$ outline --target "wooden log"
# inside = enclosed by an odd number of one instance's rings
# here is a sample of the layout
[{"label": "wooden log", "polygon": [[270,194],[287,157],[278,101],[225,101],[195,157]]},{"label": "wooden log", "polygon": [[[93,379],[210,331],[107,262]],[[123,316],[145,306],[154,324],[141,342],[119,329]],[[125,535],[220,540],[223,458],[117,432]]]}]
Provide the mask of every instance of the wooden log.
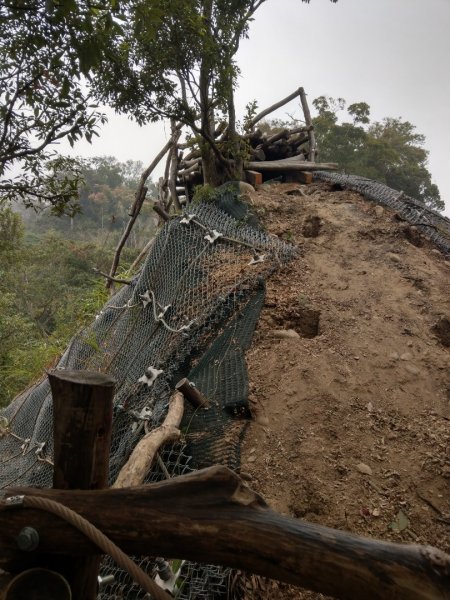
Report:
[{"label": "wooden log", "polygon": [[184,410],[184,403],[183,394],[179,392],[175,392],[170,398],[168,412],[163,424],[147,434],[138,442],[126,464],[122,468],[112,488],[123,488],[141,485],[148,473],[159,449],[162,445],[170,441],[176,441],[181,435],[179,428],[182,418]]},{"label": "wooden log", "polygon": [[328,170],[336,170],[338,166],[337,163],[315,163],[304,161],[305,162],[288,160],[278,160],[276,161],[271,161],[251,162],[245,163],[245,169],[260,171],[286,172],[291,171],[305,171]]},{"label": "wooden log", "polygon": [[169,221],[170,217],[169,215],[159,202],[155,202],[152,208],[159,217],[165,222]]},{"label": "wooden log", "polygon": [[[68,490],[80,489],[88,490],[99,490],[108,486],[109,456],[111,440],[114,381],[111,377],[97,372],[53,370],[48,373],[52,393],[54,417],[53,421],[54,453],[53,488]],[[77,556],[67,560],[71,569],[67,572],[66,565],[56,564],[55,570],[60,571],[67,577],[71,587],[74,600],[94,600],[97,595],[97,579],[100,561],[98,557],[87,557]]]},{"label": "wooden log", "polygon": [[304,134],[300,133],[298,133],[290,136],[287,141],[287,144],[291,146],[297,147],[307,142],[308,140],[308,136]]},{"label": "wooden log", "polygon": [[298,182],[306,184],[312,184],[313,182],[313,174],[310,172],[297,172],[299,173],[295,173],[295,177]]},{"label": "wooden log", "polygon": [[201,157],[197,157],[189,160],[185,160],[181,161],[180,165],[180,169],[183,169],[191,167],[194,165],[197,165],[201,163],[202,161]]},{"label": "wooden log", "polygon": [[199,174],[201,171],[201,163],[200,161],[193,164],[189,168],[183,169],[178,171],[178,177],[184,177],[187,175],[198,172]]},{"label": "wooden log", "polygon": [[287,129],[282,129],[282,130],[270,136],[266,139],[265,144],[269,145],[281,140],[285,140],[289,137],[289,133]]},{"label": "wooden log", "polygon": [[278,102],[270,106],[256,115],[254,118],[249,121],[246,127],[247,130],[251,130],[255,125],[258,122],[263,119],[267,115],[288,103],[297,97],[300,93],[300,87],[291,94]]},{"label": "wooden log", "polygon": [[255,189],[257,185],[262,185],[263,181],[262,174],[256,171],[248,170],[247,169],[244,173],[247,182],[251,184]]},{"label": "wooden log", "polygon": [[[112,489],[93,492],[9,488],[5,495],[37,495],[58,501],[78,512],[99,528],[127,553],[137,555],[169,556],[238,568],[347,600],[448,600],[450,596],[450,556],[435,548],[427,546],[398,544],[370,539],[279,515],[270,509],[261,497],[250,489],[228,468],[217,466],[159,483],[132,489]],[[26,507],[26,496],[24,507],[19,510],[0,505],[0,568],[13,564],[21,554],[15,547],[15,535],[26,524],[33,523],[41,534],[41,552],[94,553],[98,550],[83,535],[52,515]]]},{"label": "wooden log", "polygon": [[194,408],[207,408],[211,405],[209,401],[195,386],[195,385],[186,378],[184,378],[175,385],[175,389],[182,393],[185,398],[191,403]]},{"label": "wooden log", "polygon": [[263,147],[260,143],[256,148],[250,148],[250,153],[253,158],[261,161],[266,160],[266,155],[263,149]]},{"label": "wooden log", "polygon": [[184,162],[188,162],[193,159],[197,159],[197,158],[201,157],[201,151],[198,149],[192,149],[184,158]]},{"label": "wooden log", "polygon": [[311,162],[315,162],[316,150],[316,143],[314,129],[312,125],[312,121],[309,108],[303,86],[299,90],[300,98],[307,127],[310,128],[308,133],[310,144],[309,155],[309,159]]},{"label": "wooden log", "polygon": [[245,134],[243,137],[253,146],[257,146],[261,142],[263,138],[263,134],[261,130],[257,129],[255,130]]}]

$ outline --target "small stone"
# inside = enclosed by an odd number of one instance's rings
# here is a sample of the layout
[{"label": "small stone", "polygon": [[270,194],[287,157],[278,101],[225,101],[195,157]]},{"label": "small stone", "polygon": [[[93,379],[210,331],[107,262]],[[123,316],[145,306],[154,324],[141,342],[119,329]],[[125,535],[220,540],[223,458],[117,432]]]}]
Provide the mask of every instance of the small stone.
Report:
[{"label": "small stone", "polygon": [[406,352],[400,355],[400,359],[404,361],[408,361],[411,360],[412,357],[410,353]]},{"label": "small stone", "polygon": [[407,364],[406,366],[405,364],[405,369],[410,373],[414,375],[416,375],[420,374],[420,369],[417,367],[411,364]]},{"label": "small stone", "polygon": [[386,254],[387,259],[388,258],[393,262],[400,263],[402,259],[401,258],[399,255],[394,253],[389,252],[387,253]]},{"label": "small stone", "polygon": [[432,249],[431,251],[432,253],[437,255],[441,255],[441,252],[437,249]]},{"label": "small stone", "polygon": [[389,358],[393,360],[398,360],[399,358],[399,354],[396,352],[392,352],[389,354]]},{"label": "small stone", "polygon": [[380,206],[376,206],[375,209],[375,213],[378,218],[380,218],[384,213],[384,208]]},{"label": "small stone", "polygon": [[369,475],[372,475],[372,468],[364,463],[360,463],[356,465],[356,469],[361,473]]},{"label": "small stone", "polygon": [[255,192],[255,188],[250,184],[246,182],[240,181],[239,182],[239,192],[242,194],[250,192],[251,193]]},{"label": "small stone", "polygon": [[252,481],[253,479],[252,475],[246,472],[242,472],[242,470],[239,475],[240,475],[241,479],[242,479],[245,481]]},{"label": "small stone", "polygon": [[251,455],[253,456],[250,456],[247,460],[248,463],[252,463],[256,461],[256,455]]},{"label": "small stone", "polygon": [[448,266],[449,268],[450,266],[450,261],[444,261],[444,265]]},{"label": "small stone", "polygon": [[372,511],[372,516],[377,517],[379,517],[381,513],[380,509],[378,508],[374,508]]},{"label": "small stone", "polygon": [[291,329],[286,329],[288,330],[273,330],[271,331],[271,335],[276,338],[283,339],[296,339],[300,338],[300,336],[295,330]]}]

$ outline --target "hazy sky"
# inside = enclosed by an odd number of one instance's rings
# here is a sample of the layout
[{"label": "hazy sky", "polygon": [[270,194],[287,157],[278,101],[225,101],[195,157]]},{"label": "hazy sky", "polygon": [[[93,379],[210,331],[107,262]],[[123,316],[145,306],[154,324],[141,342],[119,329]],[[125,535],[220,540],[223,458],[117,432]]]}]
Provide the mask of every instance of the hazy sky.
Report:
[{"label": "hazy sky", "polygon": [[[304,87],[310,100],[322,94],[345,98],[349,102],[366,101],[371,107],[372,118],[400,117],[413,123],[426,137],[426,148],[430,151],[429,168],[446,204],[446,214],[450,214],[450,0],[339,0],[336,5],[326,0],[314,0],[308,5],[298,0],[269,0],[259,10],[250,28],[250,39],[242,41],[237,60],[242,72],[236,97],[238,111],[242,116],[246,103],[256,98],[261,109],[284,97],[300,86]],[[109,123],[92,146],[81,144],[76,147],[76,153],[86,156],[105,154],[114,155],[120,160],[135,159],[148,163],[161,148],[168,133],[168,127],[161,124],[147,126],[141,129],[124,117],[110,116]],[[294,102],[280,111],[279,116],[298,111],[298,103]]]}]

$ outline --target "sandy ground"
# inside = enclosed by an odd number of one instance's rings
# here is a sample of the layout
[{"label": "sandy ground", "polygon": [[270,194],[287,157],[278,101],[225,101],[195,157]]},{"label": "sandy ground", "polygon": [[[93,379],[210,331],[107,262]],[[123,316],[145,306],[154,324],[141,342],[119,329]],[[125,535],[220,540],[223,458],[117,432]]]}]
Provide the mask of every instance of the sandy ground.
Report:
[{"label": "sandy ground", "polygon": [[[251,384],[251,402],[254,418],[243,443],[241,468],[251,487],[260,493],[274,509],[286,515],[380,539],[429,544],[450,552],[450,514],[449,491],[450,465],[450,326],[450,264],[441,253],[392,212],[364,200],[358,193],[331,190],[328,184],[309,185],[281,184],[263,187],[250,200],[268,231],[298,246],[299,256],[271,278],[268,284],[266,303],[247,359]],[[247,597],[259,597],[317,599],[325,596],[268,582],[251,585]]]}]

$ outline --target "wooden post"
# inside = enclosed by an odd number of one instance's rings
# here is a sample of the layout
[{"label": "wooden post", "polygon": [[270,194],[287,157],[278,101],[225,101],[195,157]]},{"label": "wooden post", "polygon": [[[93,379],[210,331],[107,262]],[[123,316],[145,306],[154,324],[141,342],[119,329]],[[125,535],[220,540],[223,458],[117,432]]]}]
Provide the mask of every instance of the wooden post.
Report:
[{"label": "wooden post", "polygon": [[306,126],[308,127],[309,145],[310,145],[309,152],[309,159],[311,162],[315,162],[316,148],[316,143],[314,129],[312,125],[312,121],[310,112],[305,93],[303,87],[299,88],[299,93],[304,115],[305,119]]},{"label": "wooden post", "polygon": [[159,202],[155,202],[152,208],[159,217],[165,222],[169,221],[170,217],[166,211]]},{"label": "wooden post", "polygon": [[194,408],[207,408],[211,405],[209,401],[195,386],[195,385],[186,378],[184,378],[175,385],[175,389],[181,392],[187,400],[191,403]]},{"label": "wooden post", "polygon": [[246,169],[244,173],[245,175],[246,181],[252,185],[254,187],[258,186],[256,185],[261,185],[263,182],[262,174],[257,171],[247,170]]},{"label": "wooden post", "polygon": [[[109,459],[112,425],[112,413],[114,389],[114,380],[109,376],[95,372],[54,370],[48,373],[53,398],[54,420],[54,463],[53,488],[60,489],[100,490],[108,487]],[[57,570],[65,574],[71,586],[73,600],[94,600],[97,596],[97,577],[101,557],[88,557],[72,556],[59,563]]]}]

